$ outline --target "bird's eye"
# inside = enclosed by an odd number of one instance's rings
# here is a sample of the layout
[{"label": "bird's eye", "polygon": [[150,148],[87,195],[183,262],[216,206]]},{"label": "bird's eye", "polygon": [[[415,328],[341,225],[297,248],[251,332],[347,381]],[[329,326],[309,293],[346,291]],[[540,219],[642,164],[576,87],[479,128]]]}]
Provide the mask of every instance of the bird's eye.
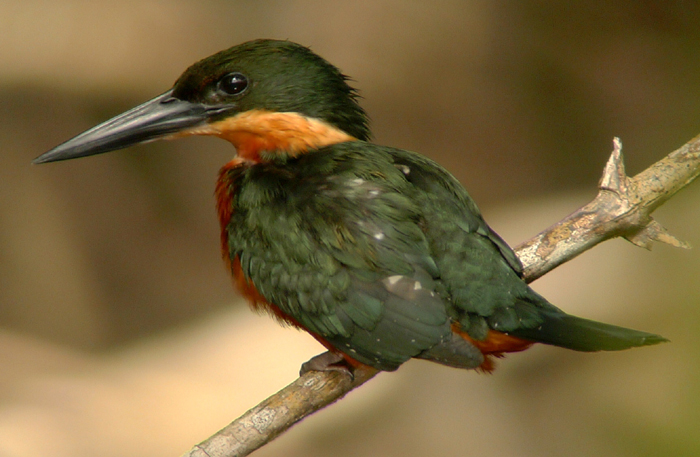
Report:
[{"label": "bird's eye", "polygon": [[218,88],[225,93],[229,95],[236,95],[240,94],[246,90],[248,86],[248,80],[246,76],[240,73],[230,73],[221,79],[218,84]]}]

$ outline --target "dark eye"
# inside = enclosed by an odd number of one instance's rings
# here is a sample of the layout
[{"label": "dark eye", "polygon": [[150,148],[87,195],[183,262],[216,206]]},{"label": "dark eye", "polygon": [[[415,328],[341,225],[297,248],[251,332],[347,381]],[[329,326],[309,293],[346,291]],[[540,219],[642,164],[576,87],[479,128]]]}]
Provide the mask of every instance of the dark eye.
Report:
[{"label": "dark eye", "polygon": [[240,73],[230,73],[221,79],[218,84],[218,88],[225,93],[229,95],[236,95],[240,94],[246,90],[248,86],[248,80],[246,76]]}]

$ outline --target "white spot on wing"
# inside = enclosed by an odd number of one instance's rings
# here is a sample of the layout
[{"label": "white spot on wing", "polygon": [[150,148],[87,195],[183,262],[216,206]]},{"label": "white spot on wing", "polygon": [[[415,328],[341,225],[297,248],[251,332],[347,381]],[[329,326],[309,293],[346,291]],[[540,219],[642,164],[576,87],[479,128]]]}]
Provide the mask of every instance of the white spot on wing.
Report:
[{"label": "white spot on wing", "polygon": [[383,240],[385,238],[385,234],[383,232],[379,231],[374,234],[373,237],[378,240]]},{"label": "white spot on wing", "polygon": [[422,288],[421,282],[415,281],[413,289],[416,290],[421,290]]},{"label": "white spot on wing", "polygon": [[386,278],[385,281],[388,285],[392,286],[398,283],[403,277],[402,275],[394,275]]},{"label": "white spot on wing", "polygon": [[395,165],[400,171],[406,175],[409,175],[410,173],[410,168],[406,165],[400,164],[402,165]]}]

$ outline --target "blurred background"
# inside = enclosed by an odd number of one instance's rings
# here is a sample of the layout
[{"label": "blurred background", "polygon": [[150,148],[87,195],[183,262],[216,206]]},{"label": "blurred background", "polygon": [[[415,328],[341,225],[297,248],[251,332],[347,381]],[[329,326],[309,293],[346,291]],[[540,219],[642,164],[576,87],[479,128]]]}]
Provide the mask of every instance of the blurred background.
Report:
[{"label": "blurred background", "polygon": [[[700,133],[700,3],[688,1],[589,2],[525,1],[321,1],[125,0],[118,2],[26,0],[0,2],[0,456],[178,456],[295,378],[300,364],[323,350],[312,338],[251,313],[233,291],[221,261],[213,192],[217,170],[235,154],[229,144],[208,137],[156,143],[77,161],[32,167],[32,158],[87,128],[167,90],[188,65],[219,50],[255,38],[288,39],[305,44],[352,76],[372,119],[375,142],[422,152],[450,169],[473,194],[493,228],[515,246],[592,199],[615,135],[622,139],[629,175],[634,175]],[[381,375],[337,404],[309,418],[255,456],[411,456],[434,455],[547,456],[700,455],[700,287],[700,251],[657,245],[651,253],[618,239],[595,248],[536,282],[533,287],[570,313],[663,334],[673,343],[619,353],[583,354],[543,346],[505,358],[492,376],[412,360],[395,373]],[[678,237],[700,247],[700,186],[695,184],[657,211],[657,219]]]}]

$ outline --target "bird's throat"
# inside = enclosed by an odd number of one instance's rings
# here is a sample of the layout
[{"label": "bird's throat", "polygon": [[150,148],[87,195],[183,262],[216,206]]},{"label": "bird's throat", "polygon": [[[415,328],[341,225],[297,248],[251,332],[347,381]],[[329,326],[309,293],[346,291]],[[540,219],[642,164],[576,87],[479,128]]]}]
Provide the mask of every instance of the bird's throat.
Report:
[{"label": "bird's throat", "polygon": [[219,137],[232,143],[236,148],[238,157],[251,162],[261,162],[261,153],[284,154],[292,158],[311,150],[338,143],[357,140],[343,131],[321,120],[304,116],[298,113],[288,112],[273,112],[262,110],[250,110],[219,121],[210,123],[184,132],[180,135],[210,135]]}]

